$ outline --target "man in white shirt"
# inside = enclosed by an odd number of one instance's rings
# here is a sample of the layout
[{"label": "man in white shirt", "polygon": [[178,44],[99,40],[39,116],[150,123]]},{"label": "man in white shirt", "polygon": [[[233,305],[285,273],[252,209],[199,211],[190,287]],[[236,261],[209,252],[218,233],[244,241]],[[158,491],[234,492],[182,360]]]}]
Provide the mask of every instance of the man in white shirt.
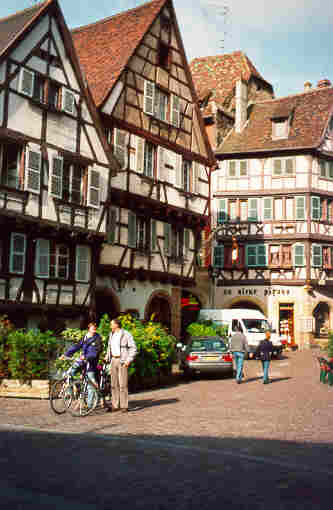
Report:
[{"label": "man in white shirt", "polygon": [[111,373],[112,397],[112,411],[114,412],[120,410],[123,412],[128,412],[128,368],[130,364],[134,359],[137,352],[137,348],[132,335],[127,331],[121,328],[121,323],[119,319],[113,319],[111,322],[111,332],[109,337],[106,361],[111,362],[110,375]]}]

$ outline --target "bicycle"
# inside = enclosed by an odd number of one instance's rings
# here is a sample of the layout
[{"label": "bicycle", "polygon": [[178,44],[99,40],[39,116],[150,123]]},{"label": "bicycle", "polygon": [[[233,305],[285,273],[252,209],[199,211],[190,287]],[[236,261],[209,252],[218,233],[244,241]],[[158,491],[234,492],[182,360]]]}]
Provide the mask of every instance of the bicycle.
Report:
[{"label": "bicycle", "polygon": [[[96,385],[89,379],[85,367],[79,379],[73,380],[71,373],[71,367],[65,372],[63,378],[53,384],[50,391],[50,404],[53,411],[58,414],[62,414],[67,411],[73,416],[87,416],[96,408],[98,401],[102,401],[102,407],[107,409],[112,407],[111,400],[111,379],[106,369],[106,364],[98,365],[98,384]],[[90,405],[88,406],[88,387],[92,385],[92,393]]]}]

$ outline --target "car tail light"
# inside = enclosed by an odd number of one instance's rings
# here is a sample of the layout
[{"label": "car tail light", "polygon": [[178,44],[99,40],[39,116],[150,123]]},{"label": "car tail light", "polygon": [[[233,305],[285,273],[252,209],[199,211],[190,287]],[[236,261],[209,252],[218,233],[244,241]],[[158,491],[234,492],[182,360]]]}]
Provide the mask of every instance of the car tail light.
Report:
[{"label": "car tail light", "polygon": [[230,362],[232,362],[232,355],[230,354],[226,354],[222,356],[223,361]]},{"label": "car tail light", "polygon": [[187,361],[196,361],[198,359],[198,355],[188,355],[186,358]]}]

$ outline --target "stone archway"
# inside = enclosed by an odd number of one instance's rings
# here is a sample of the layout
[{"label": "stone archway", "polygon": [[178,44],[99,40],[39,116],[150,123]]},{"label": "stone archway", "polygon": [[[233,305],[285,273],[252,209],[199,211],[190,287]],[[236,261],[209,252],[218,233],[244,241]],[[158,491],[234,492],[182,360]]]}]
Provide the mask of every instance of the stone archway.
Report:
[{"label": "stone archway", "polygon": [[153,320],[160,323],[164,326],[170,331],[171,330],[171,326],[172,306],[171,299],[168,293],[162,290],[158,290],[153,292],[148,301],[146,305],[144,316],[146,321],[150,320],[153,314]]},{"label": "stone archway", "polygon": [[327,337],[329,332],[330,326],[330,308],[327,302],[319,302],[313,310],[313,316],[315,320],[315,325],[314,329],[316,338]]},{"label": "stone archway", "polygon": [[121,309],[119,300],[117,296],[109,289],[104,289],[96,292],[95,296],[96,306],[96,313],[97,325],[104,314],[108,314],[109,318],[111,319],[119,316]]},{"label": "stone archway", "polygon": [[232,309],[233,308],[246,308],[253,309],[257,310],[261,312],[267,317],[267,308],[265,304],[261,302],[258,298],[252,297],[247,297],[245,300],[244,297],[235,297],[229,301],[225,304],[224,308]]}]

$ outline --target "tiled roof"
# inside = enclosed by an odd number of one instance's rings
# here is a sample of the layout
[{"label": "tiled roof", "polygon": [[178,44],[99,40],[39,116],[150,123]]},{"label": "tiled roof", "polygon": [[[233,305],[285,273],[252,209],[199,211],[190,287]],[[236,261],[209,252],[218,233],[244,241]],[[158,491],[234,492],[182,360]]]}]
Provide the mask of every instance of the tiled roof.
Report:
[{"label": "tiled roof", "polygon": [[[240,134],[233,129],[215,153],[219,154],[242,153],[261,151],[306,148],[315,148],[319,146],[333,111],[333,87],[325,87],[295,95],[273,100],[269,100],[254,104],[248,120]],[[289,115],[290,125],[288,138],[272,140],[272,119],[276,118],[276,112],[280,112],[279,116]]]},{"label": "tiled roof", "polygon": [[74,43],[80,62],[88,81],[95,103],[99,107],[107,97],[110,91],[138,45],[154,20],[168,0],[155,0],[138,7],[121,13],[89,25],[77,28],[72,31]]},{"label": "tiled roof", "polygon": [[[238,51],[228,54],[196,58],[191,61],[190,66],[198,97],[202,97],[203,91],[211,91],[210,101],[215,101],[219,106],[223,107],[225,103],[230,101],[234,94],[234,88],[237,81],[242,78],[247,83],[251,77],[255,77],[265,83],[267,87],[273,90],[271,85],[263,78],[248,58],[243,52]],[[204,116],[210,112],[203,111]]]},{"label": "tiled roof", "polygon": [[39,13],[44,7],[54,0],[47,0],[46,2],[42,2],[31,7],[18,12],[5,18],[0,19],[0,55],[15,39],[22,31]]}]

